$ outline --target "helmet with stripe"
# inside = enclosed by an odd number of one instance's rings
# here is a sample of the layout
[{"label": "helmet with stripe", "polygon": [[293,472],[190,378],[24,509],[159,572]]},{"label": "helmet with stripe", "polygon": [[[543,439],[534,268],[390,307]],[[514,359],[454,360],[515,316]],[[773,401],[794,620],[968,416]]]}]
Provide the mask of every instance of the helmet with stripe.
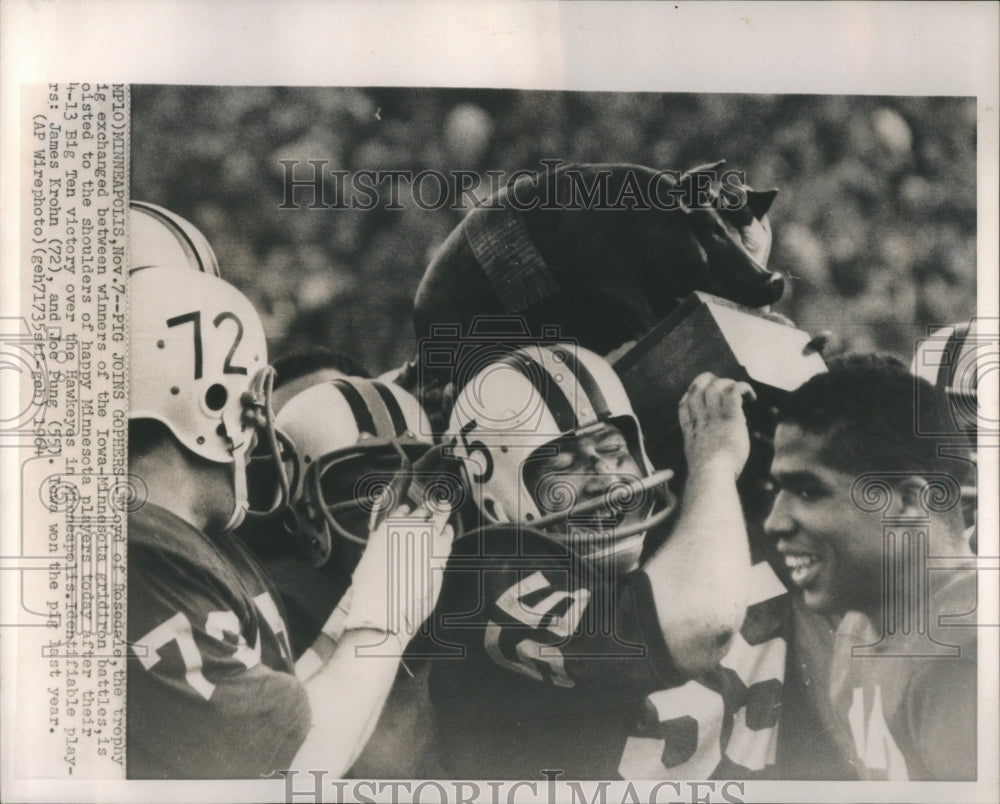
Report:
[{"label": "helmet with stripe", "polygon": [[[665,486],[668,473],[655,473],[645,452],[640,427],[619,377],[603,358],[574,344],[531,344],[492,358],[472,375],[456,395],[448,436],[457,457],[461,459],[475,500],[485,523],[513,522],[585,540],[581,551],[590,558],[612,558],[617,566],[633,563],[641,551],[644,533],[653,522],[647,517],[666,497],[653,491]],[[607,481],[595,499],[579,499],[584,483],[551,483],[560,470],[548,471],[548,481],[531,467],[535,463],[571,451],[583,440],[610,431],[622,434],[632,469],[624,474],[610,469]],[[596,474],[597,470],[568,464],[567,471]],[[609,538],[593,539],[594,528],[600,529]],[[626,518],[630,518],[636,526],[626,526]]]},{"label": "helmet with stripe", "polygon": [[962,430],[975,430],[978,415],[977,398],[979,376],[983,355],[982,344],[977,335],[977,319],[938,329],[920,341],[915,351],[911,372],[947,392],[956,424]]},{"label": "helmet with stripe", "polygon": [[130,262],[132,270],[155,266],[169,266],[194,270],[220,277],[218,261],[210,244],[201,232],[185,219],[159,206],[146,202],[132,200],[130,204],[129,237]]},{"label": "helmet with stripe", "polygon": [[327,563],[340,541],[363,548],[366,543],[370,519],[375,508],[393,507],[400,492],[395,482],[433,445],[429,424],[416,398],[392,383],[354,377],[344,377],[313,385],[288,400],[278,413],[277,426],[283,437],[291,443],[290,472],[293,490],[289,528],[302,551],[315,567]]}]

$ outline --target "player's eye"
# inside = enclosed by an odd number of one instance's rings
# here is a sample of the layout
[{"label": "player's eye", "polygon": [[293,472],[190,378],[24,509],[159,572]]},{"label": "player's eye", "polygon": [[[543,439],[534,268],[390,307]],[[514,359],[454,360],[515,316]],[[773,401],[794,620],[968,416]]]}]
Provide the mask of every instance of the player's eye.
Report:
[{"label": "player's eye", "polygon": [[811,485],[806,484],[792,487],[787,490],[801,500],[807,502],[812,502],[822,497],[823,493],[821,488]]},{"label": "player's eye", "polygon": [[830,494],[826,487],[821,484],[804,479],[792,477],[786,478],[784,483],[772,476],[769,481],[774,493],[782,492],[804,502],[814,502]]},{"label": "player's eye", "polygon": [[624,441],[617,438],[611,438],[600,442],[597,447],[597,451],[603,455],[616,455],[624,452],[626,448]]},{"label": "player's eye", "polygon": [[569,452],[562,452],[547,461],[547,469],[556,472],[566,471],[572,468],[575,463],[575,455]]}]

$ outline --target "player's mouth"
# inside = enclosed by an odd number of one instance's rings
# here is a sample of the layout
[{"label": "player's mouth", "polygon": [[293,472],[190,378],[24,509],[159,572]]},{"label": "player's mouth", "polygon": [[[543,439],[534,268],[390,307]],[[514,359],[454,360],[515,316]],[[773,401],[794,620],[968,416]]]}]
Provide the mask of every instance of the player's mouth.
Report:
[{"label": "player's mouth", "polygon": [[572,518],[573,524],[581,528],[598,531],[613,531],[625,521],[626,515],[624,512],[617,512],[608,508],[603,508],[592,512],[579,518]]},{"label": "player's mouth", "polygon": [[788,568],[791,580],[800,588],[807,589],[814,584],[825,562],[825,557],[820,550],[814,549],[812,544],[798,545],[783,541],[779,541],[777,548],[784,560],[785,566]]},{"label": "player's mouth", "polygon": [[784,553],[785,565],[789,568],[791,579],[799,588],[805,588],[811,585],[817,574],[823,559],[818,555],[810,553]]}]

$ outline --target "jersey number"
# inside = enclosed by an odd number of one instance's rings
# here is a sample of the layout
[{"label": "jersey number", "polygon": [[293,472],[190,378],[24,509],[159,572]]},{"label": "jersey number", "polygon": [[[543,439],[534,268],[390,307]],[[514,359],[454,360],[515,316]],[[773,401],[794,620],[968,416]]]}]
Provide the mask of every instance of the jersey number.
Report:
[{"label": "jersey number", "polygon": [[[169,318],[166,323],[169,328],[192,322],[193,328],[194,350],[194,379],[200,379],[203,375],[203,350],[201,330],[201,311],[195,311]],[[234,313],[227,311],[219,314],[213,321],[214,327],[218,329],[222,321],[231,320],[236,323],[236,332],[234,340],[226,356],[223,367],[223,374],[234,374],[247,375],[247,367],[232,365],[232,358],[242,339],[244,331],[242,322]]]},{"label": "jersey number", "polygon": [[[145,669],[150,670],[161,660],[160,649],[172,642],[176,644],[185,669],[185,680],[202,698],[210,699],[216,686],[206,679],[202,671],[204,660],[195,642],[190,621],[183,612],[178,612],[138,640],[136,646],[143,645],[148,649],[145,655],[136,654]],[[254,648],[250,647],[240,630],[240,624],[236,614],[228,610],[211,611],[206,618],[205,631],[208,636],[231,648],[232,642],[226,640],[225,634],[232,634],[236,639],[235,651],[231,657],[250,669],[260,664],[262,639],[258,630]],[[254,598],[257,609],[279,642],[281,653],[291,663],[291,653],[284,622],[273,600],[268,593],[264,592]]]},{"label": "jersey number", "polygon": [[[479,483],[486,483],[491,479],[494,469],[493,459],[489,450],[483,442],[478,440],[473,441],[469,441],[468,434],[471,430],[477,427],[477,420],[472,420],[461,429],[460,433],[460,437],[470,457],[477,452],[482,455],[482,460],[483,468],[481,472],[476,474],[472,474],[472,481]],[[476,459],[476,464],[480,463],[480,459]]]},{"label": "jersey number", "polygon": [[860,687],[854,688],[851,706],[848,713],[848,719],[857,754],[860,759],[868,769],[886,774],[886,779],[892,781],[904,781],[909,779],[905,760],[889,729],[884,716],[880,686],[875,684],[872,706],[866,727],[865,723],[864,690]]},{"label": "jersey number", "polygon": [[182,660],[185,666],[185,681],[207,700],[211,698],[215,685],[208,681],[202,673],[202,657],[195,643],[190,622],[181,611],[159,625],[139,640],[136,644],[144,644],[147,648],[146,656],[138,655],[145,669],[149,670],[160,661],[159,650],[171,642],[176,642]]},{"label": "jersey number", "polygon": [[[583,587],[572,592],[553,589],[551,593],[535,604],[529,605],[524,599],[551,585],[541,572],[534,572],[505,591],[496,601],[497,608],[530,628],[547,631],[565,640],[571,636],[578,625],[590,598],[590,591]],[[550,679],[555,686],[573,687],[574,683],[565,670],[563,652],[555,645],[530,638],[518,640],[515,649],[517,660],[506,657],[500,648],[501,626],[491,620],[487,624],[485,635],[485,648],[489,656],[499,665],[541,681],[545,680],[539,669],[540,665],[547,665]],[[553,617],[547,616],[567,599],[571,602],[562,615]],[[549,621],[543,630],[542,623],[547,617]]]}]

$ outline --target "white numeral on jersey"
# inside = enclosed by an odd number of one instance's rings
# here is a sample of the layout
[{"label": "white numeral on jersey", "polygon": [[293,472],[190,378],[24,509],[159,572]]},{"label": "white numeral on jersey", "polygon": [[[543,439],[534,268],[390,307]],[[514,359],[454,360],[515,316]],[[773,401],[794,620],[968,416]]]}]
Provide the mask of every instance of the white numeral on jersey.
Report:
[{"label": "white numeral on jersey", "polygon": [[[582,587],[572,592],[554,590],[535,605],[528,605],[523,598],[551,586],[541,571],[524,578],[500,595],[496,602],[498,608],[516,620],[535,629],[540,628],[543,621],[557,606],[568,599],[570,603],[563,614],[553,617],[544,629],[564,639],[570,637],[578,625],[590,598],[590,591]],[[490,620],[485,631],[485,647],[488,654],[497,664],[540,681],[546,680],[536,665],[541,662],[550,668],[550,679],[555,686],[574,687],[574,682],[566,673],[563,654],[558,647],[527,637],[518,641],[515,649],[518,660],[506,658],[500,648],[501,626]]]},{"label": "white numeral on jersey", "polygon": [[905,759],[893,738],[884,717],[880,685],[875,685],[872,707],[866,731],[864,721],[864,690],[860,687],[854,688],[848,719],[858,756],[868,769],[885,772],[888,781],[904,781],[909,779]]},{"label": "white numeral on jersey", "polygon": [[239,620],[234,612],[226,610],[210,612],[206,620],[205,629],[208,635],[226,644],[225,632],[231,634],[237,638],[237,645],[233,658],[240,661],[248,670],[261,662],[261,639],[258,633],[255,648],[250,648],[240,630]]},{"label": "white numeral on jersey", "polygon": [[724,715],[724,702],[721,696],[696,681],[689,681],[683,686],[651,693],[647,699],[654,707],[661,722],[683,717],[693,719],[697,725],[697,749],[687,761],[667,769],[663,765],[664,739],[629,736],[619,766],[619,773],[627,779],[675,778],[707,779],[722,759],[721,733]]},{"label": "white numeral on jersey", "polygon": [[253,598],[256,607],[261,615],[268,624],[277,639],[286,658],[291,662],[291,649],[288,639],[286,625],[271,595],[266,592],[262,593]]},{"label": "white numeral on jersey", "polygon": [[541,672],[534,666],[533,661],[547,664],[551,671],[551,681],[558,687],[574,687],[574,682],[566,674],[563,654],[557,647],[544,644],[529,638],[525,638],[518,642],[515,648],[519,661],[513,661],[504,656],[499,646],[501,627],[492,621],[488,621],[485,636],[485,647],[488,654],[497,664],[540,681],[545,680]]},{"label": "white numeral on jersey", "polygon": [[205,678],[202,672],[202,657],[195,643],[190,622],[183,613],[179,612],[149,632],[134,644],[148,647],[147,655],[138,657],[145,668],[150,669],[162,659],[158,651],[169,643],[176,642],[186,669],[185,680],[206,700],[210,699],[216,686]]},{"label": "white numeral on jersey", "polygon": [[552,586],[541,572],[536,572],[507,589],[497,600],[497,607],[517,620],[533,628],[540,627],[542,620],[559,604],[568,598],[571,602],[564,614],[554,617],[545,629],[561,637],[568,638],[576,628],[590,599],[590,591],[584,587],[571,592],[556,590],[532,607],[526,604],[523,598],[541,589]]}]

